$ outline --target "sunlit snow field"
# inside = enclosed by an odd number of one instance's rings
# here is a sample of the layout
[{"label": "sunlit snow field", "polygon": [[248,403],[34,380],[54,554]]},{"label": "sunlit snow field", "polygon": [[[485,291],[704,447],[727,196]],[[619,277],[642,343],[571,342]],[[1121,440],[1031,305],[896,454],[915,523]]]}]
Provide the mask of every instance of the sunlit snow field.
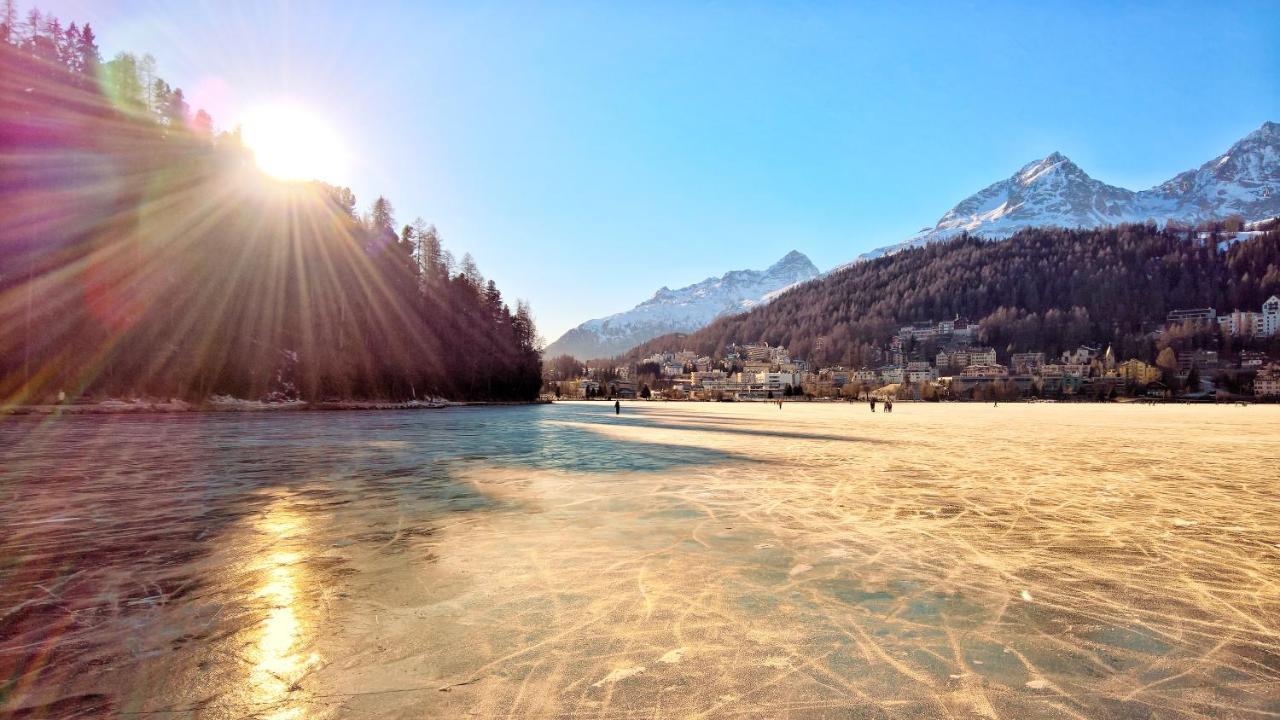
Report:
[{"label": "sunlit snow field", "polygon": [[1280,715],[1280,406],[898,404],[891,416],[859,404],[625,403],[620,418],[605,403],[391,412],[20,418],[0,420],[0,715],[239,718],[548,717],[869,717],[1254,718]]}]

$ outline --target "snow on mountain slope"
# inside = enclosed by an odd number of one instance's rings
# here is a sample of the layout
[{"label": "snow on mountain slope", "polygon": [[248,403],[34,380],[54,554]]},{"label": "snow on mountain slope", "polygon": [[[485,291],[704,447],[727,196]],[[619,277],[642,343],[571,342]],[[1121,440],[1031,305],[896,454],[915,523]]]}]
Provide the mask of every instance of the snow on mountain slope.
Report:
[{"label": "snow on mountain slope", "polygon": [[1280,123],[1266,122],[1260,128],[1236,143],[1224,154],[1207,162],[1197,169],[1184,172],[1144,194],[1156,203],[1163,202],[1169,206],[1171,216],[1186,221],[1196,221],[1236,214],[1250,221],[1265,219],[1280,212]]},{"label": "snow on mountain slope", "polygon": [[902,243],[873,250],[858,257],[862,261],[967,233],[995,239],[1005,238],[1022,228],[1039,226],[1088,227],[1143,221],[1195,223],[1236,214],[1250,221],[1280,214],[1280,124],[1268,122],[1232,146],[1226,153],[1149,190],[1135,192],[1095,180],[1059,152],[1024,166],[1010,178],[993,184],[956,205],[937,222]]},{"label": "snow on mountain slope", "polygon": [[819,271],[804,254],[792,251],[766,270],[737,270],[676,290],[663,287],[649,299],[630,310],[603,318],[590,320],[569,331],[545,349],[544,357],[569,354],[581,359],[613,356],[649,339],[672,332],[691,332],[701,328],[719,316],[741,312],[766,303],[793,285],[819,276]]}]

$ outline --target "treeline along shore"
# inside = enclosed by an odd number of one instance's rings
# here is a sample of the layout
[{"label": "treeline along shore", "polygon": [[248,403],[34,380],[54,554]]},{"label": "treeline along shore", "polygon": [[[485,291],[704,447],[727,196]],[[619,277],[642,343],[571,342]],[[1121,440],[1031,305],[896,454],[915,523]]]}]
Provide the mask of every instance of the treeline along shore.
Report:
[{"label": "treeline along shore", "polygon": [[361,213],[351,190],[318,182],[289,183],[272,180],[259,171],[236,131],[218,132],[210,114],[190,107],[183,92],[158,76],[154,58],[123,53],[109,60],[100,57],[96,29],[32,10],[21,18],[8,2],[0,26],[0,349],[0,406],[32,406],[85,398],[157,397],[200,405],[213,396],[319,403],[364,400],[405,402],[444,398],[456,401],[518,401],[535,399],[540,383],[540,354],[529,307],[505,302],[495,282],[485,280],[469,254],[456,262],[434,227],[421,220],[400,224],[390,201],[380,196]]}]

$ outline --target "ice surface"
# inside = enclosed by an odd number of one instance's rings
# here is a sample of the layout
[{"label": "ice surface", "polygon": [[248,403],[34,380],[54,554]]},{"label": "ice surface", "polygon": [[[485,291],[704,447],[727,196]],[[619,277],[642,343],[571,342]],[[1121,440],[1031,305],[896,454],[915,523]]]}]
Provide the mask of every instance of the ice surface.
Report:
[{"label": "ice surface", "polygon": [[616,418],[610,404],[571,404],[416,412],[8,418],[0,429],[0,714],[227,718],[428,717],[1262,717],[1280,713],[1280,407],[901,404],[888,416],[855,405],[627,404]]}]

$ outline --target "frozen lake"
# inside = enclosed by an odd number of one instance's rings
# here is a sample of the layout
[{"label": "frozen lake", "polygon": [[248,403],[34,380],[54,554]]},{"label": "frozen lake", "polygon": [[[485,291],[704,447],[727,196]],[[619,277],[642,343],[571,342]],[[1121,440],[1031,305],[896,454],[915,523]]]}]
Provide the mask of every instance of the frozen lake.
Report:
[{"label": "frozen lake", "polygon": [[898,404],[891,416],[856,405],[629,403],[618,418],[606,403],[419,411],[32,418],[0,419],[0,717],[316,718],[481,717],[850,717],[1253,718],[1280,716],[1280,407]]}]

